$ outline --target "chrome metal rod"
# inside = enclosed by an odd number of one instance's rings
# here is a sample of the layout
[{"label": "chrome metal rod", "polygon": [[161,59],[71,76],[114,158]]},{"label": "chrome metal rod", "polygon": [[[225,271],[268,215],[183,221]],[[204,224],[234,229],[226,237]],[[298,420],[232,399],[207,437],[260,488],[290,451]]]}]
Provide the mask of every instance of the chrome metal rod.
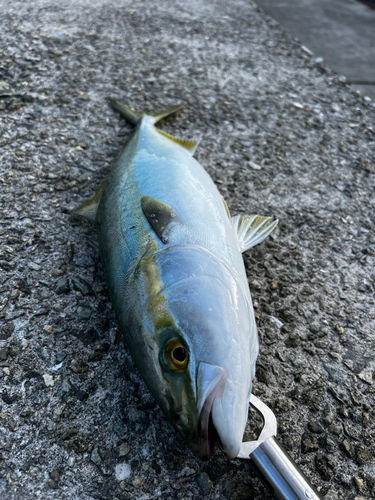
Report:
[{"label": "chrome metal rod", "polygon": [[311,485],[297,465],[282,446],[278,443],[274,435],[261,443],[250,455],[252,461],[252,465],[259,476],[276,500],[322,500],[322,498]]}]

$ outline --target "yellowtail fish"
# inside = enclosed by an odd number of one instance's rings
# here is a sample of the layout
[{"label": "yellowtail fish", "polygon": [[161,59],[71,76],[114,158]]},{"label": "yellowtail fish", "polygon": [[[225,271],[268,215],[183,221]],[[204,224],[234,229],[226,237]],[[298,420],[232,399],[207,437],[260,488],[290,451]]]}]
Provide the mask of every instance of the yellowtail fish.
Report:
[{"label": "yellowtail fish", "polygon": [[189,447],[203,459],[208,459],[216,441],[231,459],[239,453],[248,414],[248,406],[258,349],[258,337],[249,287],[241,253],[259,243],[277,226],[277,220],[256,215],[231,217],[227,205],[210,177],[193,157],[198,142],[177,139],[155,128],[155,123],[180,109],[181,104],[154,115],[142,115],[111,98],[112,106],[135,126],[107,178],[94,196],[74,212],[94,222],[98,234],[99,250],[113,306],[130,352],[151,393],[169,420],[184,437]]}]

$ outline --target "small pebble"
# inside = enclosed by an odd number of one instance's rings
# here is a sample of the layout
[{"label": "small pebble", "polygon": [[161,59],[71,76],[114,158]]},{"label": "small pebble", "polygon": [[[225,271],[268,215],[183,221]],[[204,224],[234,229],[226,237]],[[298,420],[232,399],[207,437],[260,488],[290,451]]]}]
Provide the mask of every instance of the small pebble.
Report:
[{"label": "small pebble", "polygon": [[102,463],[102,459],[99,453],[99,451],[98,447],[95,447],[91,453],[90,460],[97,465],[99,465]]},{"label": "small pebble", "polygon": [[28,267],[32,270],[38,271],[42,268],[41,267],[39,264],[32,262],[28,262]]},{"label": "small pebble", "polygon": [[50,488],[55,490],[58,489],[58,484],[54,481],[51,479],[49,479],[47,483]]},{"label": "small pebble", "polygon": [[340,446],[347,455],[348,456],[351,458],[353,455],[353,449],[351,444],[349,440],[348,439],[344,439]]},{"label": "small pebble", "polygon": [[79,277],[75,277],[71,279],[71,282],[73,290],[79,291],[83,295],[89,295],[93,294],[93,290],[90,284],[88,283],[83,279]]},{"label": "small pebble", "polygon": [[130,450],[130,445],[127,443],[125,442],[121,444],[118,449],[118,456],[120,457],[124,456],[128,454]]},{"label": "small pebble", "polygon": [[113,471],[107,467],[105,466],[101,466],[101,469],[100,467],[102,474],[103,474],[107,476],[108,476],[112,475]]},{"label": "small pebble", "polygon": [[319,448],[316,437],[314,435],[308,434],[303,434],[301,440],[301,447],[302,453],[309,453],[315,451],[317,451]]},{"label": "small pebble", "polygon": [[331,488],[324,497],[324,500],[339,500],[339,497],[336,491],[332,488]]},{"label": "small pebble", "polygon": [[181,472],[181,476],[190,476],[194,474],[195,474],[196,470],[192,468],[187,466],[183,468]]},{"label": "small pebble", "polygon": [[360,492],[362,492],[364,485],[364,480],[362,478],[358,477],[354,477],[354,481],[356,485],[356,486]]},{"label": "small pebble", "polygon": [[0,351],[0,361],[6,361],[8,357],[9,351],[9,349],[7,348],[1,348]]},{"label": "small pebble", "polygon": [[372,456],[371,450],[366,446],[364,444],[360,444],[358,447],[356,455],[356,460],[359,465],[363,465],[371,460]]},{"label": "small pebble", "polygon": [[136,475],[132,483],[134,487],[140,487],[143,483],[144,481],[142,477],[138,475]]},{"label": "small pebble", "polygon": [[47,387],[50,387],[54,386],[54,377],[52,375],[48,374],[44,374],[43,377],[45,383]]},{"label": "small pebble", "polygon": [[61,472],[59,467],[55,467],[49,474],[50,478],[57,483],[60,481]]},{"label": "small pebble", "polygon": [[79,320],[85,320],[89,319],[92,313],[92,309],[89,307],[78,306],[77,309],[77,316]]},{"label": "small pebble", "polygon": [[56,281],[54,288],[55,293],[59,295],[65,293],[69,291],[69,283],[67,278],[65,277],[63,277]]},{"label": "small pebble", "polygon": [[116,478],[118,481],[122,481],[130,477],[131,473],[131,468],[129,464],[127,463],[121,463],[115,466],[115,474]]},{"label": "small pebble", "polygon": [[308,427],[311,432],[319,434],[323,433],[324,431],[323,427],[317,422],[315,421],[311,421],[308,423]]},{"label": "small pebble", "polygon": [[251,161],[248,162],[250,163],[248,163],[250,167],[254,170],[261,170],[262,168],[262,167],[255,163]]},{"label": "small pebble", "polygon": [[317,470],[323,479],[327,481],[330,480],[333,474],[333,471],[329,464],[329,463],[324,455],[318,454],[315,457],[315,466]]},{"label": "small pebble", "polygon": [[366,372],[365,370],[358,374],[357,373],[358,378],[370,385],[374,384],[373,380],[374,372],[367,370]]},{"label": "small pebble", "polygon": [[330,424],[328,428],[329,432],[336,435],[340,435],[342,431],[342,429],[341,425],[337,424]]},{"label": "small pebble", "polygon": [[199,490],[202,496],[208,495],[207,494],[212,488],[212,483],[208,474],[204,472],[202,472],[195,476],[194,480],[197,484],[199,488]]}]

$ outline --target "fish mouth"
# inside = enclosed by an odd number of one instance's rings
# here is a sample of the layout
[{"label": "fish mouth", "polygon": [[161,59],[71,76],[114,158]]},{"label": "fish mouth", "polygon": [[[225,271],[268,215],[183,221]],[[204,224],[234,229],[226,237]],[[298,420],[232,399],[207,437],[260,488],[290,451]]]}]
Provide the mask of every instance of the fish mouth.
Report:
[{"label": "fish mouth", "polygon": [[198,448],[196,452],[202,460],[208,460],[212,453],[216,443],[221,447],[221,442],[219,434],[215,426],[214,409],[215,404],[220,404],[220,400],[226,386],[227,380],[227,373],[223,368],[213,365],[207,365],[211,368],[205,371],[209,371],[211,376],[211,381],[207,384],[206,388],[204,401],[200,411],[197,429],[197,436]]},{"label": "fish mouth", "polygon": [[199,447],[197,453],[202,460],[207,461],[211,456],[216,444],[221,444],[220,439],[212,419],[212,409],[207,418],[199,419],[198,430],[198,437]]}]

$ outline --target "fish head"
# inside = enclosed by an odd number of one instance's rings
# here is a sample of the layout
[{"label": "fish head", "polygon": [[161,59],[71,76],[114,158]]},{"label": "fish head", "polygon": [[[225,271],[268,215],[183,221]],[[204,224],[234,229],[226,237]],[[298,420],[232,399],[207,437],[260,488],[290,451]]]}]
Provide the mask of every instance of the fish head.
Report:
[{"label": "fish head", "polygon": [[146,271],[150,277],[157,270],[159,286],[152,288],[149,283],[147,296],[148,328],[152,325],[153,349],[149,353],[152,372],[142,373],[152,392],[165,414],[182,435],[190,448],[203,459],[208,459],[216,441],[230,458],[236,457],[240,449],[248,414],[248,407],[258,348],[257,336],[250,295],[247,287],[243,286],[229,268],[209,252],[201,247],[174,246],[162,251],[153,256],[149,263],[154,269]]}]

